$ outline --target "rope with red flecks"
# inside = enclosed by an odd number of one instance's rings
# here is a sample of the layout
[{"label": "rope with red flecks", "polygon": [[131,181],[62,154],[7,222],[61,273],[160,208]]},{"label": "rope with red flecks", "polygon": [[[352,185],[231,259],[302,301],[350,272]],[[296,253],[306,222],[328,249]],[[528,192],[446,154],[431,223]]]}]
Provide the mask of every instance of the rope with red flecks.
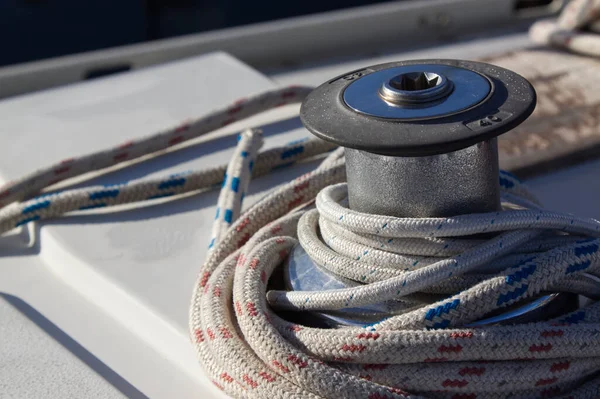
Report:
[{"label": "rope with red flecks", "polygon": [[[280,188],[245,212],[212,248],[200,274],[190,310],[190,332],[200,360],[215,385],[234,397],[339,397],[376,399],[406,397],[422,397],[464,399],[487,398],[600,398],[600,352],[597,348],[600,331],[600,305],[596,303],[549,321],[510,326],[464,327],[491,311],[501,309],[547,290],[575,283],[580,272],[599,274],[600,222],[542,210],[515,177],[503,172],[500,177],[505,208],[503,212],[438,219],[403,219],[363,214],[347,209],[345,184],[329,185],[344,178],[337,152],[315,171]],[[304,311],[329,311],[396,299],[421,290],[446,294],[445,300],[427,303],[366,328],[319,329],[286,321],[273,310]],[[341,277],[366,284],[347,289],[312,292],[266,291],[269,280],[293,246],[300,243],[318,266]],[[499,233],[489,240],[473,239],[474,233]],[[316,199],[316,209],[297,208]]]},{"label": "rope with red flecks", "polygon": [[[594,304],[550,321],[511,326],[463,327],[492,310],[501,309],[578,277],[579,272],[598,274],[600,222],[541,210],[514,177],[503,173],[505,208],[504,212],[439,219],[402,219],[360,214],[345,207],[344,165],[341,151],[335,151],[318,169],[276,189],[240,216],[238,211],[251,176],[266,173],[273,167],[332,149],[331,145],[316,141],[292,145],[259,154],[260,134],[253,130],[243,133],[230,166],[120,186],[69,190],[28,199],[58,181],[159,151],[286,101],[298,101],[308,90],[303,88],[271,91],[174,129],[106,151],[57,164],[1,188],[0,197],[6,206],[0,212],[0,232],[29,222],[57,216],[73,210],[139,201],[224,185],[212,244],[199,276],[190,310],[190,333],[204,369],[217,387],[236,397],[339,397],[376,399],[406,397],[425,397],[458,399],[524,397],[596,398],[600,396],[600,305]],[[326,311],[398,298],[423,290],[446,294],[446,299],[433,303],[426,303],[366,328],[319,329],[287,322],[274,309]],[[267,292],[268,281],[294,245],[301,243],[317,264],[340,276],[365,283],[352,289],[317,292]],[[473,233],[499,233],[489,240],[473,240]],[[470,279],[468,272],[488,271]],[[316,199],[316,209],[305,209]],[[497,261],[512,256],[513,263]]]},{"label": "rope with red flecks", "polygon": [[[0,187],[0,234],[31,222],[58,217],[68,212],[106,207],[179,195],[193,191],[211,190],[224,181],[226,165],[195,171],[176,174],[159,178],[145,179],[117,185],[89,187],[39,193],[45,189],[64,180],[153,154],[201,136],[236,121],[275,107],[301,101],[311,89],[304,87],[288,87],[267,92],[245,99],[195,120],[190,120],[174,128],[140,139],[132,140],[113,148],[87,155],[62,161]],[[253,160],[252,176],[257,177],[277,169],[333,150],[336,145],[312,138],[257,153]],[[245,189],[240,189],[239,195],[243,196]]]},{"label": "rope with red flecks", "polygon": [[[548,396],[572,391],[574,397],[596,397],[598,381],[591,379],[598,369],[599,309],[596,304],[553,321],[522,326],[473,328],[460,327],[496,306],[502,308],[538,292],[547,285],[575,278],[579,272],[596,272],[598,241],[583,238],[596,236],[599,223],[539,210],[516,178],[504,173],[499,177],[507,198],[515,204],[499,215],[475,215],[439,220],[394,220],[354,213],[343,205],[345,172],[341,149],[333,152],[316,170],[276,189],[238,218],[241,202],[252,175],[264,174],[279,165],[332,150],[332,146],[317,139],[260,152],[260,132],[252,129],[242,134],[230,166],[154,180],[144,180],[122,186],[96,187],[58,192],[15,203],[0,210],[0,225],[4,231],[32,220],[55,217],[67,211],[96,206],[108,206],[212,187],[219,182],[223,185],[213,243],[196,287],[190,313],[190,330],[203,366],[216,385],[235,397],[352,397],[383,398],[419,396],[450,398]],[[272,311],[276,306],[295,310],[340,308],[379,300],[398,284],[402,272],[412,279],[399,297],[419,289],[436,289],[449,295],[446,300],[421,307],[368,328],[318,329],[287,322]],[[316,229],[327,239],[332,231],[342,232],[347,242],[333,246],[332,270],[339,275],[356,272],[366,265],[376,268],[365,285],[351,292],[297,293],[265,292],[269,278],[299,239],[317,263],[322,263],[321,251],[326,250]],[[492,274],[477,282],[459,279],[470,268],[482,269],[508,252],[535,253],[533,258],[491,269]],[[9,186],[10,199],[25,198],[32,192],[17,187],[43,187],[49,175],[69,172],[55,166]],[[453,269],[459,284],[472,283],[453,296],[431,270]],[[247,101],[258,112],[280,103],[283,90],[268,93],[274,101],[265,101],[263,94]],[[398,260],[384,254],[421,257],[421,266],[412,270],[395,267]],[[502,231],[501,237],[483,242],[458,237],[484,231]],[[382,251],[373,258],[362,256],[362,263],[353,260],[354,252],[370,245]],[[537,237],[531,229],[563,230],[558,237]],[[451,259],[463,256],[468,267],[457,268]],[[97,154],[73,162],[79,174],[88,169],[78,166]],[[114,161],[118,148],[100,153]],[[317,211],[303,209],[317,198]],[[229,112],[220,112],[223,119]]]},{"label": "rope with red flecks", "polygon": [[[598,273],[600,222],[546,211],[533,205],[523,186],[511,174],[501,174],[506,197],[515,201],[502,212],[437,219],[404,219],[357,213],[345,207],[346,184],[332,184],[344,178],[339,152],[335,152],[316,170],[281,187],[246,211],[214,245],[199,277],[190,312],[190,331],[201,362],[216,386],[235,397],[335,397],[364,398],[427,397],[439,398],[598,397],[599,380],[594,378],[600,368],[600,349],[595,349],[600,337],[600,305],[594,304],[554,320],[521,325],[472,328],[463,327],[491,310],[506,307],[583,272]],[[400,297],[425,287],[434,288],[450,270],[459,278],[470,270],[480,268],[514,252],[525,256],[456,293],[445,291],[447,299],[424,305],[365,328],[320,329],[288,322],[276,313],[275,309],[323,311],[350,307]],[[319,266],[344,277],[360,281],[359,275],[369,270],[388,273],[370,273],[367,284],[347,290],[312,292],[266,292],[270,277],[298,241]],[[384,248],[389,257],[355,259],[353,250],[379,250],[391,240],[394,244]],[[417,255],[423,264],[408,270],[392,257],[401,254],[407,258]],[[347,241],[338,247],[320,242],[329,239],[327,230]],[[472,239],[472,235],[483,232],[501,232],[490,240]],[[297,209],[316,198],[316,210]],[[533,209],[516,206],[520,195]]]}]

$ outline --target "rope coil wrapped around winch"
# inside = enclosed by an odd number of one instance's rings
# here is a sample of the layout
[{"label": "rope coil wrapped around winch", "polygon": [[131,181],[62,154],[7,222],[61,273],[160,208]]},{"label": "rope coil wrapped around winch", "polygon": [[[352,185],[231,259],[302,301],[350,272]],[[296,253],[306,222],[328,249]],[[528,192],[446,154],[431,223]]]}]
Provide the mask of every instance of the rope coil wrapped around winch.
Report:
[{"label": "rope coil wrapped around winch", "polygon": [[[201,362],[214,383],[236,397],[362,397],[375,398],[415,396],[469,398],[481,393],[486,397],[547,395],[571,391],[599,369],[599,307],[595,304],[552,321],[517,326],[461,328],[493,308],[501,307],[565,282],[577,286],[577,273],[596,272],[599,222],[541,210],[514,177],[504,172],[500,177],[510,211],[436,219],[403,219],[357,213],[345,207],[345,170],[342,150],[337,150],[316,170],[275,190],[237,218],[241,195],[225,195],[220,198],[219,228],[197,284],[190,315],[190,330]],[[260,175],[285,161],[297,160],[331,150],[332,145],[316,139],[257,154],[261,137],[256,130],[242,134],[227,180],[223,180],[224,167],[188,175],[136,182],[121,186],[97,187],[61,191],[7,206],[0,211],[0,222],[4,231],[28,221],[55,217],[69,211],[94,206],[110,206],[153,198],[160,194],[178,194],[212,187],[222,181],[225,190],[245,191],[251,174]],[[452,272],[461,292],[441,302],[420,307],[367,328],[318,329],[284,321],[267,304],[267,296],[276,308],[301,309],[337,309],[431,289],[448,294],[457,286],[444,287],[444,277]],[[296,233],[315,261],[335,273],[370,284],[343,292],[305,293],[265,292],[269,276],[297,242]],[[527,258],[492,276],[460,279],[461,274],[508,253]],[[37,186],[31,182],[56,170],[55,166],[5,187],[6,198],[26,198],[28,194],[15,188]],[[599,381],[591,380],[574,392],[578,397],[595,397]],[[246,102],[258,112],[276,104],[259,96]],[[478,232],[502,232],[498,237],[487,240],[471,237]],[[317,198],[317,210],[296,210]],[[289,92],[288,88],[268,94],[275,98]],[[373,248],[357,262],[353,254]],[[119,148],[101,153],[112,159]],[[300,101],[306,91],[297,93],[291,101]],[[317,231],[331,244],[321,243]],[[173,184],[174,179],[184,179],[183,184]],[[201,133],[190,129],[190,137]]]},{"label": "rope coil wrapped around winch", "polygon": [[[463,328],[492,309],[501,308],[553,286],[584,271],[593,273],[598,269],[599,222],[533,208],[439,219],[406,219],[361,214],[344,207],[345,184],[326,186],[344,178],[337,152],[327,165],[282,187],[249,209],[232,227],[211,252],[201,274],[191,310],[191,332],[198,346],[198,355],[215,384],[235,396],[392,398],[425,396],[445,398],[482,397],[488,398],[558,396],[563,392],[578,397],[596,398],[599,380],[590,379],[600,368],[600,350],[595,349],[599,328],[600,307],[597,303],[550,321],[511,326]],[[366,328],[319,329],[292,323],[278,316],[273,309],[314,310],[336,309],[391,299],[436,285],[451,273],[458,277],[465,271],[508,253],[519,253],[528,258],[501,272],[486,276],[480,282],[438,303],[426,305]],[[296,242],[297,231],[302,245],[318,264],[345,277],[360,280],[358,273],[367,274],[371,283],[349,290],[314,292],[266,292],[269,278]],[[394,266],[388,259],[351,258],[365,247],[392,257],[399,254],[401,264],[419,256],[424,265],[408,270]],[[316,233],[319,225],[335,224],[337,237],[348,242],[348,249],[341,254],[322,243]],[[513,176],[503,173],[502,178],[509,182],[506,195],[514,199],[525,190]],[[503,233],[488,240],[477,239],[471,247],[463,237],[490,231]],[[310,203],[317,193],[317,209],[289,211],[290,204]],[[247,233],[253,237],[239,248],[239,240]],[[456,246],[469,249],[457,251],[451,245],[456,241]]]},{"label": "rope coil wrapped around winch", "polygon": [[[600,304],[594,303],[551,320],[517,325],[467,327],[487,314],[547,291],[590,292],[581,274],[599,274],[600,222],[544,210],[514,176],[501,171],[502,211],[440,218],[403,218],[362,213],[348,208],[343,150],[335,150],[316,170],[277,188],[240,215],[241,204],[251,176],[260,176],[279,166],[330,151],[336,146],[316,139],[259,153],[262,137],[255,129],[242,134],[232,162],[226,167],[115,186],[67,190],[31,198],[42,189],[62,180],[159,151],[281,104],[302,101],[309,88],[286,88],[259,95],[168,131],[111,149],[57,164],[0,188],[0,229],[2,233],[28,222],[56,217],[70,211],[123,204],[213,188],[223,182],[209,254],[198,276],[190,310],[190,334],[203,368],[215,385],[234,397],[339,397],[372,399],[418,397],[463,399],[482,398],[596,398],[600,396]],[[312,292],[268,290],[270,279],[294,246],[300,243],[318,266],[339,277],[362,283],[346,289]],[[406,309],[370,326],[329,329],[311,327],[286,320],[291,312],[336,310],[406,298]],[[433,304],[414,294],[424,293],[444,296]]]},{"label": "rope coil wrapped around winch", "polygon": [[[344,207],[345,179],[343,152],[337,149],[318,169],[279,188],[236,218],[240,195],[225,195],[220,198],[219,229],[199,278],[190,313],[190,329],[201,363],[215,384],[236,397],[366,397],[375,398],[417,396],[464,398],[483,393],[485,397],[504,397],[517,393],[523,397],[570,391],[600,368],[598,305],[592,305],[552,321],[518,326],[461,328],[493,308],[504,306],[565,281],[577,285],[573,280],[581,271],[594,272],[597,267],[598,236],[599,222],[541,210],[514,177],[504,172],[500,177],[505,197],[513,204],[504,212],[435,219],[403,219],[357,213]],[[449,293],[441,277],[451,272],[458,278],[462,273],[510,251],[531,258],[484,279],[478,276],[475,284],[439,303],[423,306],[368,328],[317,329],[284,321],[267,304],[266,285],[270,275],[297,242],[296,232],[315,261],[341,275],[371,283],[345,293],[270,292],[268,296],[275,306],[296,310],[341,308],[388,298],[430,288]],[[31,220],[52,218],[73,210],[95,206],[110,206],[154,198],[160,193],[178,194],[212,187],[223,181],[223,190],[232,190],[233,181],[241,194],[247,186],[251,174],[259,175],[280,164],[330,151],[333,146],[317,139],[259,153],[260,134],[253,130],[242,134],[227,180],[223,180],[224,167],[183,176],[133,182],[127,185],[66,190],[5,206],[0,212],[0,222],[4,231]],[[24,188],[49,185],[30,183],[55,170],[56,166],[4,187],[5,198],[27,198]],[[593,379],[574,392],[579,397],[595,397],[599,381]],[[266,104],[262,95],[246,101],[258,112],[276,104],[274,100]],[[274,98],[285,94],[290,102],[302,100],[307,91],[299,92],[291,99],[287,88],[268,94]],[[489,240],[471,237],[477,232],[502,232],[500,236]],[[351,258],[366,247],[373,248],[372,257]],[[317,210],[300,208],[317,198]],[[330,246],[318,242],[317,227]],[[119,148],[101,153],[113,159]],[[184,184],[172,184],[173,179],[185,179]],[[190,128],[189,137],[201,134]],[[559,236],[546,232],[560,230]]]},{"label": "rope coil wrapped around winch", "polygon": [[[518,326],[461,328],[491,309],[504,306],[564,282],[577,286],[576,276],[583,271],[594,273],[597,267],[598,234],[599,222],[540,210],[516,179],[505,172],[500,177],[505,196],[513,205],[503,212],[436,219],[403,219],[357,213],[345,207],[345,170],[342,150],[337,150],[316,170],[275,190],[237,218],[242,195],[222,195],[218,204],[220,229],[216,230],[207,261],[201,271],[190,313],[190,330],[201,362],[215,384],[234,396],[279,397],[368,397],[373,398],[419,396],[464,398],[483,393],[485,397],[548,395],[572,390],[599,369],[599,306],[594,304],[553,321]],[[257,154],[262,139],[256,130],[242,134],[227,179],[223,180],[224,167],[169,178],[134,182],[127,185],[66,190],[3,207],[0,222],[4,231],[28,221],[55,217],[69,211],[94,206],[110,206],[154,198],[161,194],[178,194],[212,187],[222,181],[224,190],[244,191],[252,173],[259,175],[284,162],[301,159],[331,150],[332,145],[316,139]],[[443,278],[452,272],[462,292],[441,302],[420,307],[367,328],[317,329],[286,322],[267,305],[267,296],[276,308],[301,309],[336,309],[432,289],[449,294]],[[269,276],[297,242],[296,233],[315,261],[335,273],[370,284],[343,292],[305,293],[295,292],[271,292],[265,295]],[[460,279],[460,274],[509,252],[528,258],[492,276]],[[32,183],[56,169],[52,167],[5,187],[5,198],[26,198],[28,194],[18,187],[38,187]],[[576,391],[578,397],[595,397],[598,381],[592,379]],[[275,100],[265,103],[263,95],[246,101],[258,112],[276,104]],[[289,101],[300,101],[307,91],[299,92],[290,100],[289,88],[267,94],[275,98],[285,94]],[[502,235],[488,240],[471,237],[474,233],[498,231]],[[296,210],[317,198],[317,210]],[[368,248],[373,252],[357,261],[353,255]],[[317,230],[330,242],[330,247],[320,242]],[[101,153],[113,159],[119,148]],[[189,137],[201,134],[190,128]],[[560,230],[559,235],[546,232]]]}]

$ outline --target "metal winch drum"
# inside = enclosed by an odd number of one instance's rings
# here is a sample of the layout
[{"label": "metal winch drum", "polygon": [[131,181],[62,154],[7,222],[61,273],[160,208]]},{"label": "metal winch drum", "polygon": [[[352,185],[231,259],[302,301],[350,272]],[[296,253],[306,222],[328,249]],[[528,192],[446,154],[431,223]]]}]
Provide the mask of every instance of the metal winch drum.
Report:
[{"label": "metal winch drum", "polygon": [[[333,79],[316,88],[303,102],[300,116],[305,127],[318,137],[345,147],[349,208],[360,212],[401,217],[443,217],[500,210],[500,194],[497,137],[519,125],[533,112],[536,102],[536,91],[525,78],[509,70],[480,62],[453,60],[414,60],[377,65],[353,71]],[[520,303],[499,314],[488,315],[474,325],[506,324],[547,319],[576,306],[577,298],[570,294],[546,293],[524,303]],[[346,288],[361,284],[331,275],[314,263],[299,245],[291,253],[284,271],[287,288],[298,291]],[[325,313],[312,312],[304,322],[322,326],[365,325],[379,321],[395,313],[395,300],[380,304]]]}]

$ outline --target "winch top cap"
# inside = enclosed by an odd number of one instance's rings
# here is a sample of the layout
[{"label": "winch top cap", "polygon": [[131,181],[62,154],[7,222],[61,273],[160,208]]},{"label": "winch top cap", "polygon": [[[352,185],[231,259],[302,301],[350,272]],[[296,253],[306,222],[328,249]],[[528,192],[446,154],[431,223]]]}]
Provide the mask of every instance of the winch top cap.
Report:
[{"label": "winch top cap", "polygon": [[420,156],[433,155],[455,151],[497,136],[517,126],[533,112],[536,102],[536,91],[525,78],[509,70],[481,62],[454,60],[413,60],[376,65],[347,73],[317,87],[303,102],[300,115],[305,126],[318,137],[343,146],[386,155],[405,156]]}]

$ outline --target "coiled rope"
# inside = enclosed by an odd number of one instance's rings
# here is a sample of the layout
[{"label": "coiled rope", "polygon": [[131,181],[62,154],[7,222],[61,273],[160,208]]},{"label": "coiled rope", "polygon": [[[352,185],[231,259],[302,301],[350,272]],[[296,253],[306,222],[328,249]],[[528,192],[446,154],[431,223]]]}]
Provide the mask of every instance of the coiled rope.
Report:
[{"label": "coiled rope", "polygon": [[[241,216],[212,248],[199,278],[191,308],[190,327],[203,366],[216,385],[234,397],[341,397],[358,398],[427,397],[443,398],[568,397],[598,397],[600,361],[598,345],[600,307],[597,303],[550,321],[522,325],[470,328],[463,327],[493,310],[503,308],[545,290],[552,290],[569,280],[576,283],[579,272],[597,273],[600,222],[543,210],[533,203],[522,185],[511,175],[503,172],[501,179],[505,194],[505,211],[447,218],[412,219],[363,214],[346,208],[346,184],[337,182],[344,178],[339,149],[313,172],[275,190]],[[446,293],[448,298],[432,304],[423,304],[367,328],[320,329],[285,321],[275,310],[320,311],[347,308],[401,298],[419,291]],[[339,276],[363,283],[358,287],[318,292],[266,291],[270,276],[298,241],[318,265]],[[310,203],[316,197],[316,209],[295,209],[298,205]],[[471,238],[480,233],[498,233],[489,239]],[[499,271],[498,259],[511,258]],[[475,270],[477,279],[460,279]]]},{"label": "coiled rope", "polygon": [[[318,169],[275,190],[239,217],[241,202],[252,175],[260,175],[279,165],[330,151],[333,146],[315,139],[259,153],[262,137],[256,129],[242,133],[235,154],[224,175],[225,167],[116,186],[86,188],[50,193],[0,209],[0,231],[4,232],[29,221],[54,217],[73,210],[114,205],[211,188],[223,182],[210,251],[197,285],[191,309],[190,326],[200,360],[216,385],[235,396],[276,397],[358,397],[377,398],[419,395],[462,398],[484,393],[486,397],[546,395],[571,389],[598,370],[598,308],[595,304],[555,321],[511,327],[459,328],[487,313],[566,282],[577,285],[577,273],[596,271],[598,243],[599,222],[541,210],[514,176],[504,173],[500,177],[507,201],[505,212],[440,219],[401,219],[356,213],[345,207],[344,165],[341,150],[334,151]],[[322,330],[286,322],[270,309],[313,310],[338,309],[403,297],[426,290],[448,295],[444,301],[423,305],[365,329],[352,328]],[[365,284],[351,289],[321,292],[265,292],[269,277],[298,239],[316,263],[333,273]],[[63,174],[71,177],[121,159],[121,147],[46,168],[3,189],[5,201],[24,198]],[[285,89],[248,99],[245,104],[256,113],[279,103],[282,97],[298,102],[308,90]],[[177,129],[127,145],[132,153],[147,154],[140,146],[159,141],[182,131]],[[239,104],[208,116],[219,126]],[[204,117],[187,128],[189,138],[203,134]],[[594,379],[580,393],[594,398],[597,383]],[[490,240],[472,239],[474,233],[501,233]],[[316,210],[296,209],[316,199]],[[476,281],[465,273],[477,270]]]},{"label": "coiled rope", "polygon": [[[499,178],[503,193],[503,212],[440,218],[413,219],[363,214],[347,208],[343,150],[333,151],[316,170],[277,188],[240,215],[242,200],[251,178],[262,175],[277,167],[332,151],[333,145],[314,139],[259,153],[262,139],[259,131],[252,129],[242,133],[231,164],[207,170],[107,187],[94,187],[54,192],[31,198],[58,181],[158,152],[274,106],[302,100],[309,88],[285,88],[247,99],[165,132],[84,157],[67,160],[0,188],[0,234],[32,221],[56,217],[71,211],[109,206],[210,189],[222,184],[209,252],[196,283],[190,310],[190,333],[202,366],[215,385],[233,397],[338,397],[374,399],[420,397],[463,399],[482,398],[600,398],[600,305],[596,303],[548,321],[508,326],[465,327],[492,311],[504,308],[544,291],[564,291],[586,293],[587,286],[580,273],[599,274],[600,222],[545,210],[515,177],[503,171]],[[272,275],[297,243],[302,246],[318,266],[338,276],[361,283],[353,288],[315,292],[286,292],[267,289]],[[320,329],[286,321],[280,311],[294,312],[335,310],[408,298],[405,311],[365,328]],[[445,299],[432,303],[421,301],[412,295],[423,292],[443,295]]]}]

